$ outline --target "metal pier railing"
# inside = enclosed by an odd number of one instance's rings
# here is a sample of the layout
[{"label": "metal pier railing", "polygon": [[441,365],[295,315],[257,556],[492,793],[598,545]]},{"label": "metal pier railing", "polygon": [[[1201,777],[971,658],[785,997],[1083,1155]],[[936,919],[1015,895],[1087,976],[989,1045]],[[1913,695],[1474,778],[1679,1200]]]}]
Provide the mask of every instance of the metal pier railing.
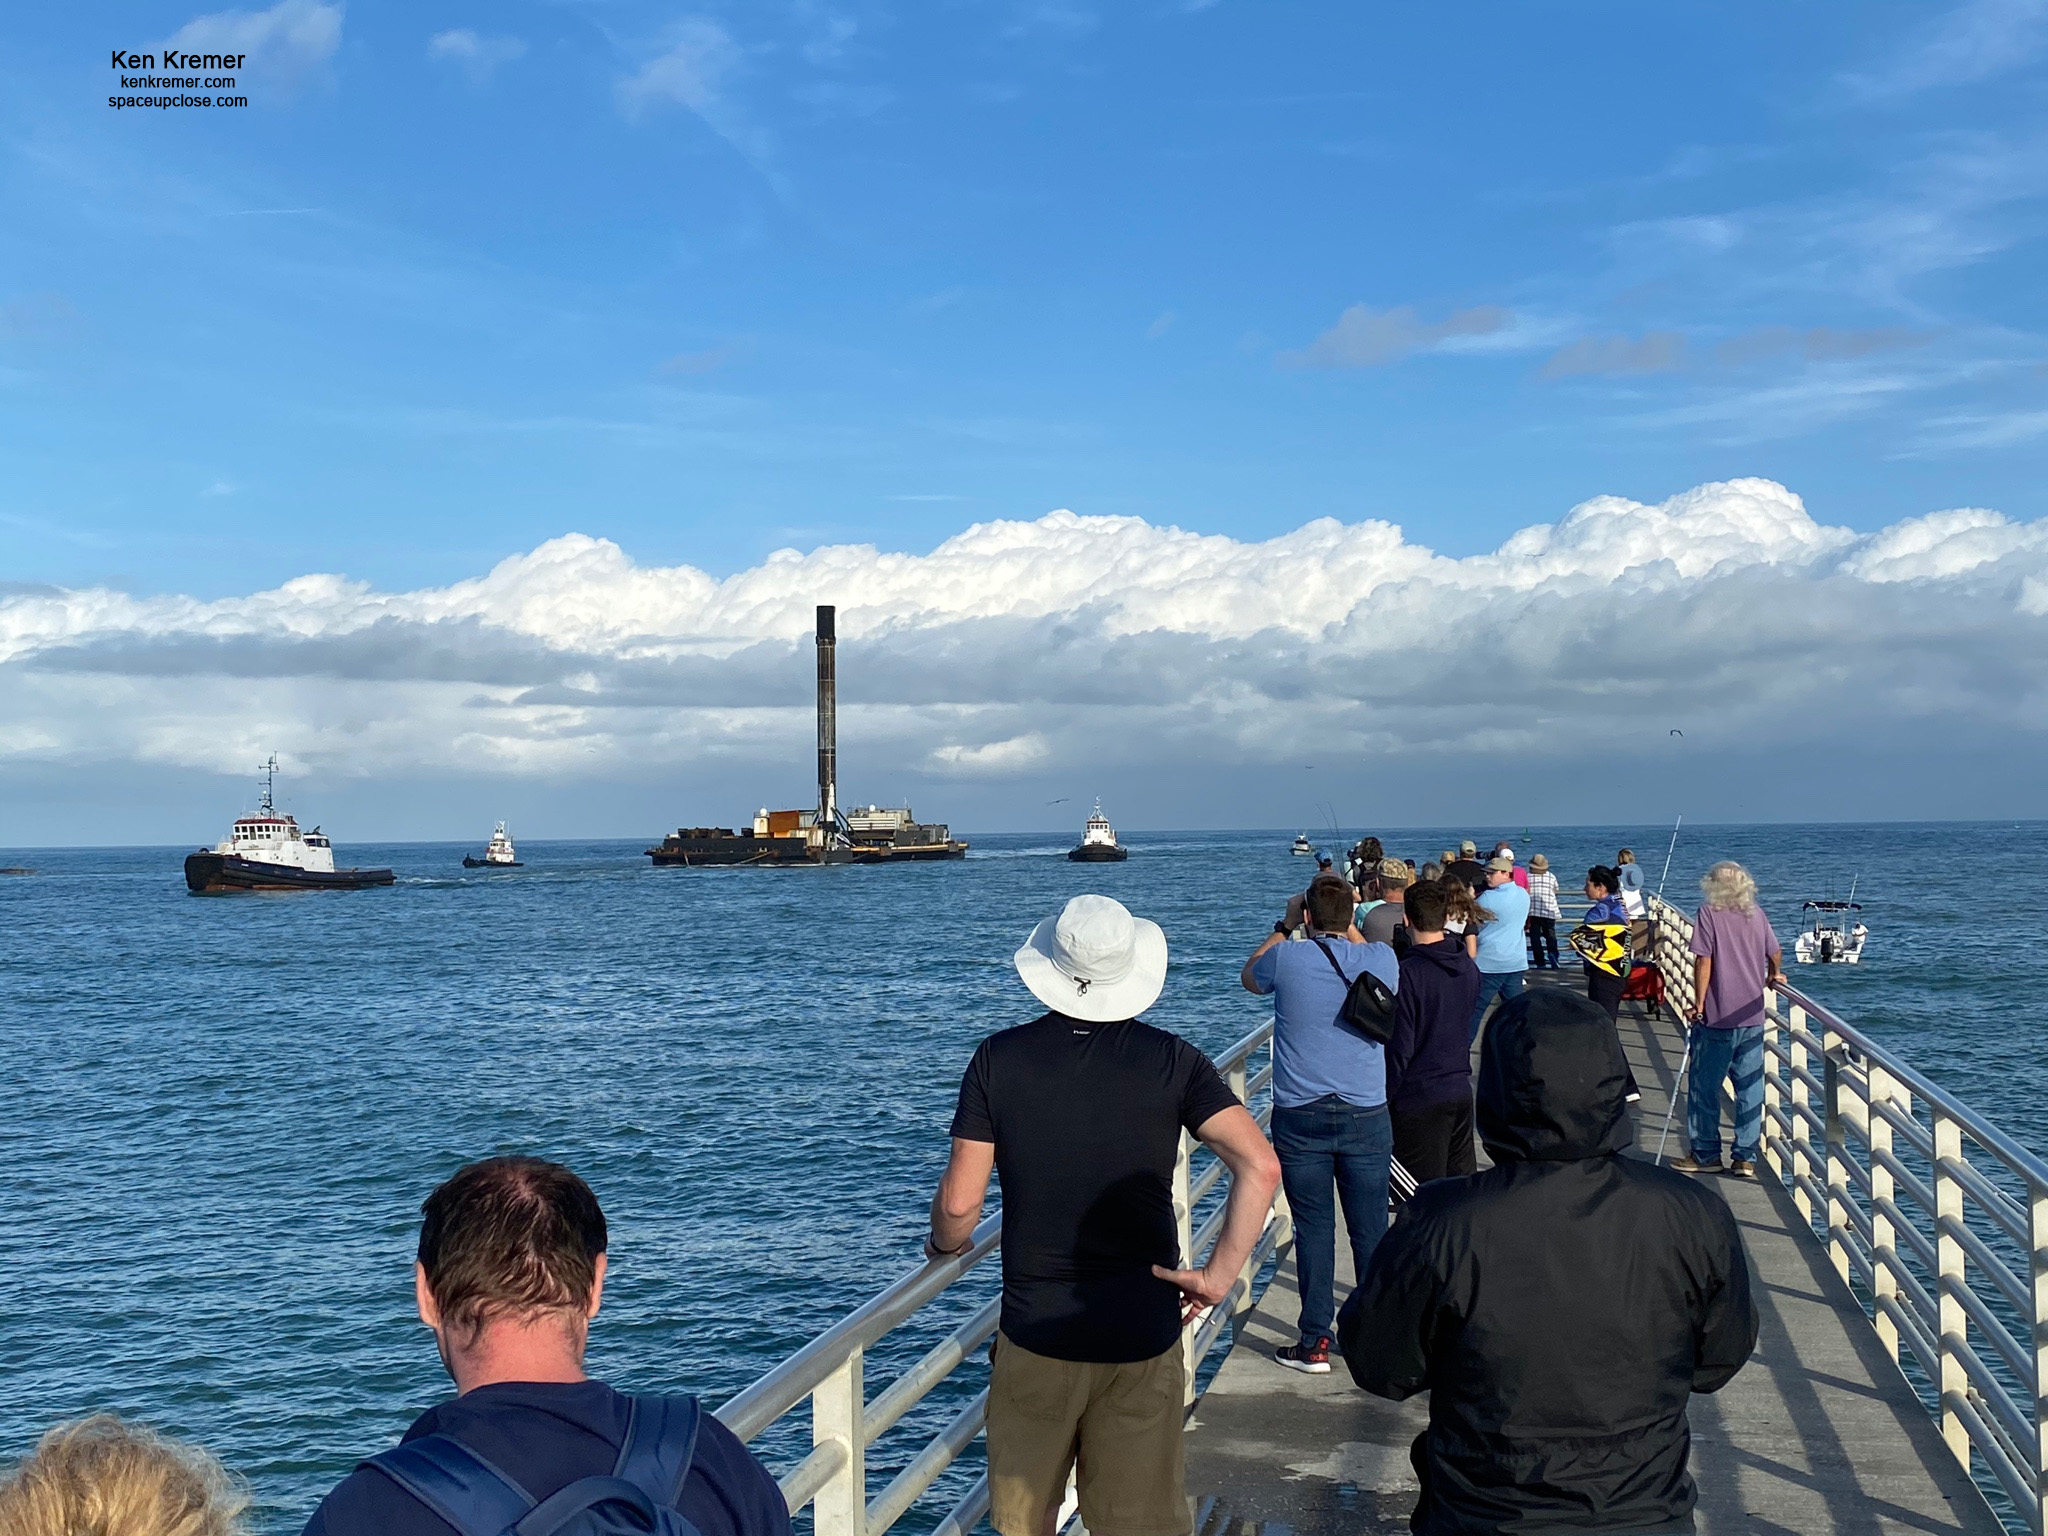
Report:
[{"label": "metal pier railing", "polygon": [[[1884,1347],[1938,1421],[1949,1451],[1979,1482],[2003,1492],[2023,1529],[2048,1536],[2044,1394],[2048,1394],[2048,1165],[1887,1049],[1790,985],[1766,995],[1763,1156],[1839,1273],[1855,1292]],[[1652,898],[1656,959],[1669,999],[1686,1011],[1694,998],[1690,918],[1669,903]]]},{"label": "metal pier railing", "polygon": [[[980,1224],[965,1255],[915,1268],[719,1408],[716,1415],[743,1441],[753,1441],[809,1402],[811,1450],[781,1476],[780,1485],[793,1514],[810,1507],[817,1536],[881,1536],[911,1510],[981,1433],[986,1415],[987,1391],[977,1393],[871,1498],[866,1490],[870,1448],[987,1343],[998,1325],[999,1298],[991,1300],[944,1336],[872,1398],[863,1377],[866,1358],[887,1335],[912,1323],[999,1247],[1000,1213]],[[1209,1253],[1222,1229],[1225,1205],[1216,1196],[1226,1173],[1221,1161],[1184,1134],[1173,1182],[1182,1253],[1197,1263]],[[1200,1364],[1253,1302],[1257,1274],[1292,1234],[1285,1202],[1279,1199],[1228,1298],[1187,1328],[1187,1398],[1192,1402]],[[1246,1035],[1217,1059],[1218,1068],[1264,1126],[1270,1122],[1271,1023]],[[989,1491],[984,1475],[939,1519],[932,1536],[966,1536],[988,1510]]]}]

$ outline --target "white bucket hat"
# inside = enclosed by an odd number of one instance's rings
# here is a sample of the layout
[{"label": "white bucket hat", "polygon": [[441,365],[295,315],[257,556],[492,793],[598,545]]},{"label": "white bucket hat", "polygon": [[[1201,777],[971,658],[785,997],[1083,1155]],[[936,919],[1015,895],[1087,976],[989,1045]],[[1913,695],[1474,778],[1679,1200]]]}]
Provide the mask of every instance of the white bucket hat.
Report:
[{"label": "white bucket hat", "polygon": [[1033,995],[1055,1012],[1087,1022],[1112,1022],[1136,1017],[1156,1001],[1163,987],[1167,965],[1167,944],[1158,924],[1132,915],[1120,902],[1096,894],[1071,898],[1057,917],[1041,921],[1014,957],[1015,970]]}]

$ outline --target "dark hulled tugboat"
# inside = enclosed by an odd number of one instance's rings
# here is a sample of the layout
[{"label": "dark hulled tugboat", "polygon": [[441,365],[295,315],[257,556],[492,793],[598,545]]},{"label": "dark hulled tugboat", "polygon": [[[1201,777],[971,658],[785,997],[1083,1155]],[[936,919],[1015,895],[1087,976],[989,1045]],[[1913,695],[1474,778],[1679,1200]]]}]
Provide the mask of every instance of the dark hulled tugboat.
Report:
[{"label": "dark hulled tugboat", "polygon": [[193,893],[208,894],[270,890],[352,889],[393,884],[392,869],[336,869],[330,840],[317,827],[302,835],[293,816],[276,812],[274,805],[274,780],[277,764],[274,753],[267,762],[259,812],[236,820],[229,839],[213,848],[188,855],[184,868],[188,887]]},{"label": "dark hulled tugboat", "polygon": [[1120,862],[1127,859],[1129,850],[1118,843],[1113,827],[1102,812],[1098,797],[1092,813],[1085,822],[1083,841],[1068,853],[1069,861],[1087,863]]},{"label": "dark hulled tugboat", "polygon": [[482,857],[465,855],[463,862],[464,868],[522,868],[505,822],[500,821],[496,825]]}]

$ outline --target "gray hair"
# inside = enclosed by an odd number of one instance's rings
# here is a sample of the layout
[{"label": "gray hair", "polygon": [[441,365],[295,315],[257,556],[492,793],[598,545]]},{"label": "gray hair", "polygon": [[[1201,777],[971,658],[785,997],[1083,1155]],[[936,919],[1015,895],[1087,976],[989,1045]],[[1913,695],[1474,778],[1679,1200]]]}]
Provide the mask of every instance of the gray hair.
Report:
[{"label": "gray hair", "polygon": [[1700,882],[1700,887],[1709,907],[1746,912],[1754,909],[1756,904],[1756,885],[1754,879],[1739,862],[1724,860],[1712,865]]}]

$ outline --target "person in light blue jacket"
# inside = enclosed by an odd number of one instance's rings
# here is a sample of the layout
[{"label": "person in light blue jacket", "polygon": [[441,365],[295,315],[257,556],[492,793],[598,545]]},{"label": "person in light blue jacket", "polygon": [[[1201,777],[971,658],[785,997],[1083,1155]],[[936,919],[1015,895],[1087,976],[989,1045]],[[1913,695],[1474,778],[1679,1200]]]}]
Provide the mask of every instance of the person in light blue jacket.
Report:
[{"label": "person in light blue jacket", "polygon": [[1524,991],[1527,959],[1526,930],[1531,898],[1514,880],[1515,867],[1511,856],[1497,855],[1486,864],[1486,889],[1479,894],[1478,904],[1494,918],[1479,929],[1473,958],[1480,973],[1480,987],[1470,1019],[1469,1034],[1475,1041],[1490,1003],[1497,998],[1505,1004]]}]

